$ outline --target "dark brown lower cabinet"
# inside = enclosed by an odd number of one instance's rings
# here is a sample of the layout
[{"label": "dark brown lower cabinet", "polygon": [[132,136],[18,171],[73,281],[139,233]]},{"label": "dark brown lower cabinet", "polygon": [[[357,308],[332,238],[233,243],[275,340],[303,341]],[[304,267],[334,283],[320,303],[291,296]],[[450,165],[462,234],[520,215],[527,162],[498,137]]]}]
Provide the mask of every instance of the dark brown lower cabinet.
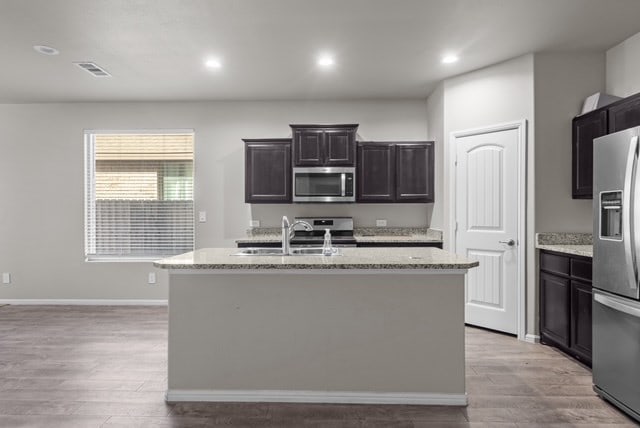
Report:
[{"label": "dark brown lower cabinet", "polygon": [[545,272],[540,272],[540,299],[541,303],[540,314],[540,322],[541,336],[563,346],[568,347],[569,343],[570,285],[569,279],[549,274]]},{"label": "dark brown lower cabinet", "polygon": [[571,318],[570,347],[574,352],[578,354],[586,361],[590,362],[592,353],[592,284],[584,282],[571,280],[571,307],[572,311]]},{"label": "dark brown lower cabinet", "polygon": [[568,354],[590,366],[592,358],[592,320],[591,316],[592,298],[592,286],[591,282],[592,262],[590,258],[540,250],[540,261],[539,287],[540,295],[540,334],[542,343],[557,347]]}]

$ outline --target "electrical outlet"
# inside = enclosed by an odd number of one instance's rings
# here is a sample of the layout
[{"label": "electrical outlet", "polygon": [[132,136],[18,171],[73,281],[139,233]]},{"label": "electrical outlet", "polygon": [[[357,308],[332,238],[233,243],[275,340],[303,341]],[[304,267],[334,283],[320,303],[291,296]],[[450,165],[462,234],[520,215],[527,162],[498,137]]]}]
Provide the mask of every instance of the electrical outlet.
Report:
[{"label": "electrical outlet", "polygon": [[250,227],[260,227],[260,221],[258,220],[251,220],[250,223]]},{"label": "electrical outlet", "polygon": [[376,227],[386,227],[387,225],[387,220],[385,219],[377,219],[376,222]]},{"label": "electrical outlet", "polygon": [[207,216],[206,211],[200,211],[199,214],[199,222],[206,222],[207,220]]},{"label": "electrical outlet", "polygon": [[156,284],[156,273],[154,272],[149,272],[148,275],[148,283],[151,284]]},{"label": "electrical outlet", "polygon": [[3,273],[2,274],[2,283],[5,284],[10,284],[11,282],[11,274],[7,272]]}]

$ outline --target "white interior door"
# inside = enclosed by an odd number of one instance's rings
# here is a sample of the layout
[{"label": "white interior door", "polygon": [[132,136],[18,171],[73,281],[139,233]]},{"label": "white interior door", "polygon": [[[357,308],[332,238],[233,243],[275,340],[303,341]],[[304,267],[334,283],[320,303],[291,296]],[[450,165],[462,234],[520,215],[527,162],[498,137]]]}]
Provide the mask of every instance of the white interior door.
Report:
[{"label": "white interior door", "polygon": [[466,323],[509,333],[516,334],[518,330],[518,264],[525,261],[519,261],[518,241],[519,195],[519,153],[520,131],[516,128],[496,130],[481,130],[455,137],[456,151],[456,252],[481,262],[479,267],[470,270],[466,278],[465,299],[465,313]]}]

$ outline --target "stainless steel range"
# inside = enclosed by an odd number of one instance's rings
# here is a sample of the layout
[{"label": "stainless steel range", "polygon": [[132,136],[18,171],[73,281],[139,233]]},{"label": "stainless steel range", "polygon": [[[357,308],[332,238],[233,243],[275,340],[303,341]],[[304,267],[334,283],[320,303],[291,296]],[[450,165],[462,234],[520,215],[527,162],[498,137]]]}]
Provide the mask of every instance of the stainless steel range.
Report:
[{"label": "stainless steel range", "polygon": [[323,244],[325,229],[330,229],[332,242],[334,247],[356,247],[356,242],[353,231],[353,219],[350,217],[296,217],[294,221],[305,221],[313,227],[313,231],[308,231],[301,225],[296,225],[294,229],[294,236],[291,240],[291,246],[322,246]]}]

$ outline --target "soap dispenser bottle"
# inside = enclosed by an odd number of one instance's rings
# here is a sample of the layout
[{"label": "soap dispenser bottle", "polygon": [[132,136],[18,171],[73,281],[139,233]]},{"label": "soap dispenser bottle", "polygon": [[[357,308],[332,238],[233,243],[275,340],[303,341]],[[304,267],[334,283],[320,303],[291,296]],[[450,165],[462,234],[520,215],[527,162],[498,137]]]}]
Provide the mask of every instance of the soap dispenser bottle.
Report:
[{"label": "soap dispenser bottle", "polygon": [[323,247],[322,253],[326,256],[329,256],[333,254],[332,244],[331,237],[330,229],[326,228],[325,231]]}]

